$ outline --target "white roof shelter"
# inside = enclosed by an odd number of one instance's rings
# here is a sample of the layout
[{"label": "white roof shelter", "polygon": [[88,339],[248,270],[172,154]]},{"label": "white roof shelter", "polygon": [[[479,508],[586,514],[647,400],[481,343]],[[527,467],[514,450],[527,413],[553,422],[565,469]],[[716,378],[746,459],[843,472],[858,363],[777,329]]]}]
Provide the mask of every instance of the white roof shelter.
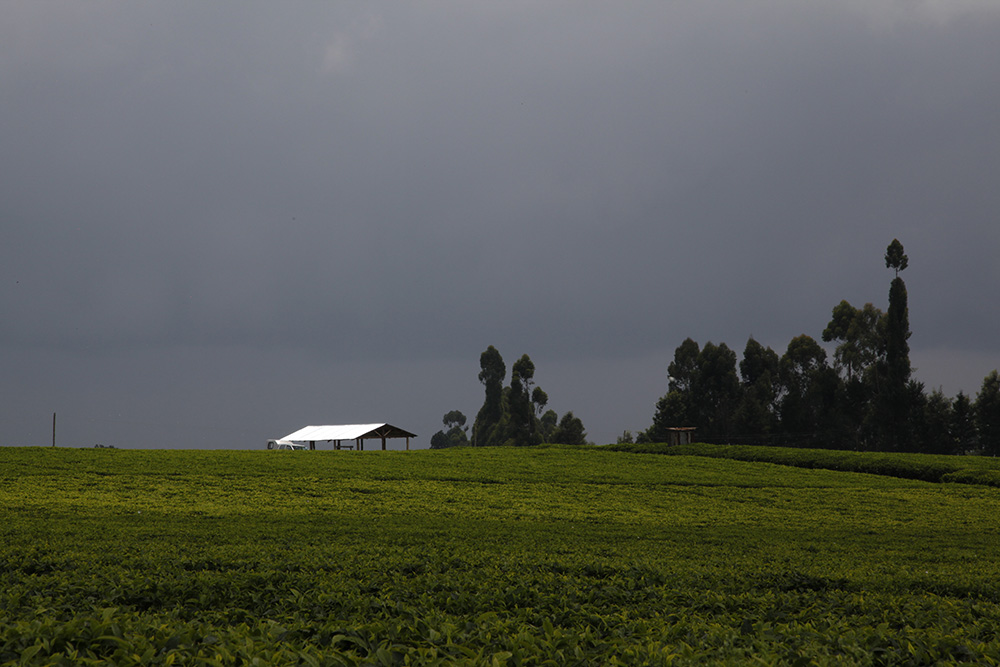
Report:
[{"label": "white roof shelter", "polygon": [[386,450],[386,440],[390,438],[406,438],[406,449],[409,450],[409,440],[418,436],[409,432],[389,424],[381,423],[373,424],[327,425],[312,425],[304,427],[282,438],[287,441],[310,443],[310,448],[314,450],[316,441],[324,441],[333,442],[335,449],[341,449],[343,441],[354,441],[358,450],[364,449],[364,439],[381,439],[382,450]]}]

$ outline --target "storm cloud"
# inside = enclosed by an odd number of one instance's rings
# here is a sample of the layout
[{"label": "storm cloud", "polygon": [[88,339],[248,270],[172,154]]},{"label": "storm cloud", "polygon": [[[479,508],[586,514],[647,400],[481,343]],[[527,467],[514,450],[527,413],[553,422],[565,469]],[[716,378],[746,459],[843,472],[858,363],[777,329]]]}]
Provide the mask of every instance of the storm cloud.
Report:
[{"label": "storm cloud", "polygon": [[974,395],[986,373],[999,366],[1000,202],[1000,7],[991,2],[853,2],[443,3],[86,3],[17,1],[0,4],[0,178],[3,392],[1,444],[45,444],[51,437],[51,414],[58,411],[62,444],[144,447],[255,447],[306,424],[387,421],[418,433],[423,447],[449,409],[474,415],[482,401],[477,357],[491,343],[511,362],[528,352],[556,411],[574,410],[597,443],[649,426],[674,348],[688,336],[741,349],[750,336],[780,352],[801,332],[818,338],[839,300],[886,306],[890,275],[881,257],[893,237],[905,244],[914,376],[930,387]]}]

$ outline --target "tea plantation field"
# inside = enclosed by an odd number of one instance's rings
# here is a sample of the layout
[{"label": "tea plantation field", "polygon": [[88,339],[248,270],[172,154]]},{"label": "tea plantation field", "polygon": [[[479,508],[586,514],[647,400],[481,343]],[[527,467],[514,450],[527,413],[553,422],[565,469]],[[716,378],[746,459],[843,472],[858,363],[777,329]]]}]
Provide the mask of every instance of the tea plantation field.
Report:
[{"label": "tea plantation field", "polygon": [[545,447],[397,452],[166,451],[0,448],[0,665],[454,665],[734,664],[847,665],[998,664],[1000,654],[1000,489],[982,484],[960,484],[696,456],[663,456],[584,448]]}]

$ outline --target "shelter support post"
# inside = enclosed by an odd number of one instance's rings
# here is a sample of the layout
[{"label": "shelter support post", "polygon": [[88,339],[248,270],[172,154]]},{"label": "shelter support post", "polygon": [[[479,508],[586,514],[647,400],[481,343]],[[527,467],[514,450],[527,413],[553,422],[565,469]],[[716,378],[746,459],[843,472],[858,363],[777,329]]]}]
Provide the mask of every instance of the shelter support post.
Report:
[{"label": "shelter support post", "polygon": [[381,441],[382,449],[383,451],[386,450],[386,437],[384,436],[382,436]]},{"label": "shelter support post", "polygon": [[410,440],[409,437],[406,437],[406,450],[409,451],[409,444]]}]

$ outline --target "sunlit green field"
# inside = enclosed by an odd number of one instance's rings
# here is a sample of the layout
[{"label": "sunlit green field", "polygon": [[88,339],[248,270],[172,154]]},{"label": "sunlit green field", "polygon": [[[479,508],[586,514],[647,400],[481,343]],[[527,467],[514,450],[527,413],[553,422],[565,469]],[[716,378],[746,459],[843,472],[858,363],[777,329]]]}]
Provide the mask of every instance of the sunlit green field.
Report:
[{"label": "sunlit green field", "polygon": [[865,474],[803,469],[766,463],[565,448],[472,449],[400,452],[150,451],[2,448],[0,457],[0,664],[388,664],[864,664],[996,664],[1000,659],[1000,489],[972,484],[940,484]]}]

